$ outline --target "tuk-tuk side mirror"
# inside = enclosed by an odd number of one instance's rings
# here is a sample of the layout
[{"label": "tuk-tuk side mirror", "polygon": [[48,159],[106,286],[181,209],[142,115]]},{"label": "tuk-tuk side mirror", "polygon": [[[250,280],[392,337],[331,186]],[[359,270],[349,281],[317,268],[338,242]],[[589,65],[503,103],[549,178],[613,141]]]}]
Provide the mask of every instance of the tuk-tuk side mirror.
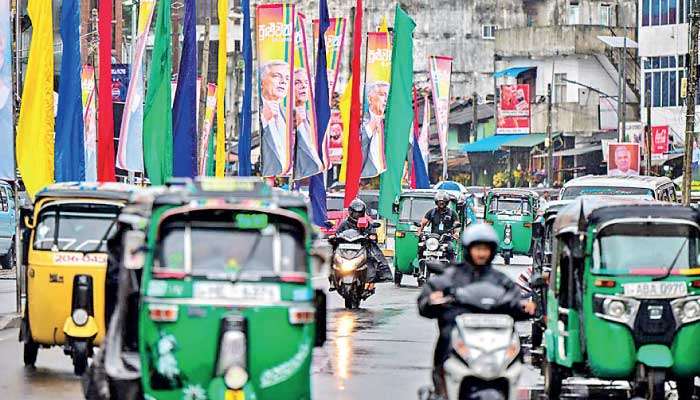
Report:
[{"label": "tuk-tuk side mirror", "polygon": [[123,264],[126,269],[131,270],[139,270],[143,268],[145,261],[145,253],[147,249],[145,244],[146,240],[146,234],[142,231],[133,230],[125,233],[123,241],[124,245],[124,256]]},{"label": "tuk-tuk side mirror", "polygon": [[321,289],[316,289],[314,293],[315,321],[315,347],[322,347],[325,343],[327,339],[327,301],[325,293]]},{"label": "tuk-tuk side mirror", "polygon": [[373,222],[372,221],[371,227],[374,228],[379,228],[383,225],[379,222],[375,222],[377,221]]},{"label": "tuk-tuk side mirror", "polygon": [[330,261],[332,253],[332,248],[330,243],[325,241],[315,241],[310,252],[310,255],[312,259],[312,270],[313,276],[326,276],[327,274]]},{"label": "tuk-tuk side mirror", "polygon": [[445,269],[445,265],[441,262],[426,262],[426,266],[429,272],[433,274],[439,274],[437,275],[444,273]]},{"label": "tuk-tuk side mirror", "polygon": [[29,215],[25,215],[23,220],[24,224],[25,227],[32,230],[36,227],[35,226],[33,219]]},{"label": "tuk-tuk side mirror", "polygon": [[416,221],[415,220],[412,224],[414,225],[412,226],[419,227],[421,226],[421,223]]}]

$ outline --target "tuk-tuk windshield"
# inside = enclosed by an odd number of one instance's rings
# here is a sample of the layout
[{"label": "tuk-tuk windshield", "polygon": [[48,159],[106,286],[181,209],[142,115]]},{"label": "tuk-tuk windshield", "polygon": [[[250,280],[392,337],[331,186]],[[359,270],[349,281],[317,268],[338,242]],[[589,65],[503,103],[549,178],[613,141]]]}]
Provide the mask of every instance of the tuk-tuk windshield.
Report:
[{"label": "tuk-tuk windshield", "polygon": [[608,274],[659,274],[668,269],[675,262],[673,271],[684,269],[693,268],[697,265],[699,232],[694,226],[680,224],[643,224],[617,224],[604,229],[595,241],[593,249],[593,273]]},{"label": "tuk-tuk windshield", "polygon": [[35,230],[33,249],[41,250],[87,252],[106,252],[106,239],[110,236],[110,231],[115,229],[115,222],[120,208],[116,205],[102,204],[76,203],[68,204],[63,203],[44,207],[40,212]]},{"label": "tuk-tuk windshield", "polygon": [[530,204],[527,199],[513,198],[508,198],[494,197],[490,204],[489,212],[501,213],[518,214],[530,214],[531,212]]},{"label": "tuk-tuk windshield", "polygon": [[327,200],[327,210],[330,211],[340,211],[344,210],[344,199],[341,197],[328,197]]},{"label": "tuk-tuk windshield", "polygon": [[432,198],[407,198],[401,201],[400,217],[399,218],[401,221],[418,222],[426,215],[428,211],[435,207],[434,202]]},{"label": "tuk-tuk windshield", "polygon": [[630,187],[580,186],[572,186],[564,189],[560,200],[572,200],[580,196],[586,195],[593,196],[630,196],[646,198],[653,200],[654,198],[654,191],[646,188]]},{"label": "tuk-tuk windshield", "polygon": [[194,275],[206,276],[243,273],[278,274],[282,272],[306,272],[306,253],[299,234],[293,226],[285,224],[270,224],[260,229],[239,229],[233,222],[219,221],[194,221],[174,221],[163,227],[159,249],[160,259],[156,269],[162,269],[170,271],[180,271]]}]

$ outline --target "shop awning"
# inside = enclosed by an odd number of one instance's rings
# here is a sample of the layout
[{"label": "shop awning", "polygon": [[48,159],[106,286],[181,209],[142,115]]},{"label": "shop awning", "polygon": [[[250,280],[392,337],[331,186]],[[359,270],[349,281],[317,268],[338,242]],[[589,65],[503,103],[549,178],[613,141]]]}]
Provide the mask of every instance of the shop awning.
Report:
[{"label": "shop awning", "polygon": [[[547,139],[547,134],[541,133],[537,133],[533,134],[530,134],[509,142],[501,146],[503,147],[512,148],[531,148],[539,145],[543,143]],[[553,138],[557,136],[559,135],[553,135]]]},{"label": "shop awning", "polygon": [[495,72],[493,75],[494,78],[509,77],[516,77],[522,73],[535,68],[537,67],[512,67],[499,71]]},{"label": "shop awning", "polygon": [[496,134],[498,135],[491,136],[463,146],[462,151],[466,153],[492,152],[501,150],[501,146],[507,143],[521,138],[527,135],[516,135]]},{"label": "shop awning", "polygon": [[[553,155],[555,157],[561,157],[576,156],[586,154],[593,152],[602,150],[602,144],[590,146],[568,149],[554,152]],[[533,158],[543,158],[548,157],[546,153],[533,156]]]}]

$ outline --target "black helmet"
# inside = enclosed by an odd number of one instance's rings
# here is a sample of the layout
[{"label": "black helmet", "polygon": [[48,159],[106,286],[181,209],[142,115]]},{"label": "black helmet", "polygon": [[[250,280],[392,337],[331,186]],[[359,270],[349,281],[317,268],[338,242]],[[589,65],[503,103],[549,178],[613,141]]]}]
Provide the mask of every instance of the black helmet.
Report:
[{"label": "black helmet", "polygon": [[444,191],[440,190],[435,194],[434,199],[436,205],[440,208],[445,208],[449,202],[449,195]]},{"label": "black helmet", "polygon": [[492,250],[492,257],[489,261],[490,264],[495,256],[499,241],[498,235],[491,225],[483,223],[477,223],[469,226],[464,232],[461,239],[463,250],[463,254],[468,261],[472,262],[468,251],[471,246],[477,244],[486,244],[490,246]]},{"label": "black helmet", "polygon": [[363,201],[359,199],[354,199],[351,203],[349,207],[349,219],[356,221],[360,218],[365,216],[366,209],[366,205]]}]

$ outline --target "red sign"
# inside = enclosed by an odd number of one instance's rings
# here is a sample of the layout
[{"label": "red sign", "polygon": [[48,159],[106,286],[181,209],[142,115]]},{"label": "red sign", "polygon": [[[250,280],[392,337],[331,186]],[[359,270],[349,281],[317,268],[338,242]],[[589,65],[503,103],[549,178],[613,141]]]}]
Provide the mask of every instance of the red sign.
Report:
[{"label": "red sign", "polygon": [[519,84],[517,85],[502,85],[500,89],[500,98],[498,110],[497,133],[502,134],[530,134],[530,85]]},{"label": "red sign", "polygon": [[330,126],[328,131],[329,137],[329,155],[331,163],[336,164],[340,164],[342,160],[343,152],[342,140],[343,130],[343,122],[339,110],[333,109],[331,113]]},{"label": "red sign", "polygon": [[652,152],[652,159],[657,160],[661,160],[666,158],[666,153],[668,152],[669,144],[669,126],[651,126]]}]

